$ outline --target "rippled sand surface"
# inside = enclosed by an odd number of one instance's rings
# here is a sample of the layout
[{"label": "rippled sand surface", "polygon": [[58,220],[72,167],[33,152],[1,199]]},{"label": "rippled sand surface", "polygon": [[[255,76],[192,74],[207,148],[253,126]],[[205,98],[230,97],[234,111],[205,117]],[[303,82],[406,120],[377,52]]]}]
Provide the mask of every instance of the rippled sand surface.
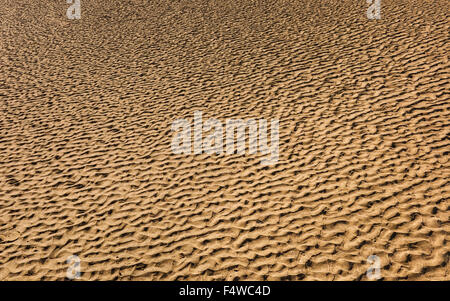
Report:
[{"label": "rippled sand surface", "polygon": [[[382,280],[450,280],[449,153],[450,118],[449,1],[382,1],[381,20],[366,19],[367,1],[254,1],[190,0],[130,1],[81,0],[81,20],[68,20],[65,1],[0,0],[0,280],[64,280],[68,269],[67,258],[73,254],[81,258],[81,280],[367,280],[368,256],[379,256]],[[203,111],[203,119],[214,118],[225,124],[228,118],[279,120],[279,161],[276,165],[261,166],[261,154],[173,154],[171,123],[178,118],[192,120],[195,111]]]}]

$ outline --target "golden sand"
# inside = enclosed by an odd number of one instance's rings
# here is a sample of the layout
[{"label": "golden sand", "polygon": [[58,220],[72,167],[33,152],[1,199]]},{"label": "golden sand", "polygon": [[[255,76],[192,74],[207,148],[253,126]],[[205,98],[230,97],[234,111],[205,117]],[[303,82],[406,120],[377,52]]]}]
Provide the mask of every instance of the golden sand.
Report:
[{"label": "golden sand", "polygon": [[[82,15],[80,20],[68,20],[65,1],[0,0],[0,280],[65,280],[69,256],[76,255],[81,259],[81,280],[367,280],[368,256],[379,256],[382,280],[450,280],[449,154],[450,114],[449,18],[450,1],[382,0],[381,20],[367,20],[367,1],[159,0],[81,1]],[[204,119],[215,118],[224,123],[229,118],[279,120],[279,162],[263,167],[260,154],[175,154],[171,151],[172,121],[182,118],[192,120],[195,111],[203,111]]]}]

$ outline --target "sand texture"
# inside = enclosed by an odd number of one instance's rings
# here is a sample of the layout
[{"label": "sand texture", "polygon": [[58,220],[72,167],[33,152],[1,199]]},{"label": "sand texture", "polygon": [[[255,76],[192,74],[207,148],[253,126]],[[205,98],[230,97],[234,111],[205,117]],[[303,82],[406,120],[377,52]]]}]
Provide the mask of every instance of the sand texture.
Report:
[{"label": "sand texture", "polygon": [[[80,256],[81,280],[367,280],[368,255],[380,257],[382,280],[450,280],[449,149],[450,126],[449,1],[382,0],[381,20],[368,20],[366,1],[246,0],[158,0],[81,0],[82,15],[80,20],[68,20],[65,1],[0,0],[0,280],[66,280],[68,256]],[[279,161],[273,165],[261,165],[261,154],[173,154],[171,122],[180,118],[192,120],[195,111],[203,111],[203,119],[215,118],[224,123],[229,118],[279,120]]]}]

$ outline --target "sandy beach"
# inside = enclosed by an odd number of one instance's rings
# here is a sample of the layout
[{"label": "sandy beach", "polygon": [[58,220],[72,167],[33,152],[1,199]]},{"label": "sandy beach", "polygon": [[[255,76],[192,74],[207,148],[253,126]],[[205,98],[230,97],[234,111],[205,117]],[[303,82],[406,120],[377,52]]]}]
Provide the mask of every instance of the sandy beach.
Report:
[{"label": "sandy beach", "polygon": [[[450,280],[450,165],[449,160],[450,138],[450,2],[445,0],[382,0],[381,19],[367,19],[367,1],[245,0],[120,0],[81,0],[81,19],[68,19],[66,1],[0,0],[0,280],[67,280],[72,256],[79,259],[79,280],[368,280],[369,257],[378,259],[381,280]],[[202,112],[203,131],[199,135],[205,140],[208,118],[223,126],[231,119],[267,121],[269,142],[271,120],[278,120],[277,156],[271,164],[262,164],[264,155],[261,151],[243,153],[227,153],[225,147],[216,153],[173,152],[174,121],[183,119],[195,129],[195,112]]]}]

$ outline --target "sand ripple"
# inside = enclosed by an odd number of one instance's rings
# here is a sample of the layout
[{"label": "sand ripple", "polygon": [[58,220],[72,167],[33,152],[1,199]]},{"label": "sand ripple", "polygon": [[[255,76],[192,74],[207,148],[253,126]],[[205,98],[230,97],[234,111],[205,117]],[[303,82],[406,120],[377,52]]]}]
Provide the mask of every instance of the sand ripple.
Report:
[{"label": "sand ripple", "polygon": [[[366,20],[366,1],[238,1],[143,1],[106,1],[82,0],[82,20],[67,20],[64,1],[1,0],[0,13],[0,280],[50,280],[66,278],[66,258],[74,253],[81,258],[82,280],[184,280],[366,280],[367,256],[379,255],[384,280],[450,280],[449,263],[449,174],[449,107],[449,1],[383,1],[382,20]],[[171,152],[171,122],[178,118],[192,119],[194,110],[202,111],[205,118],[280,119],[280,160],[275,166],[261,166],[260,155],[176,155]]]}]

